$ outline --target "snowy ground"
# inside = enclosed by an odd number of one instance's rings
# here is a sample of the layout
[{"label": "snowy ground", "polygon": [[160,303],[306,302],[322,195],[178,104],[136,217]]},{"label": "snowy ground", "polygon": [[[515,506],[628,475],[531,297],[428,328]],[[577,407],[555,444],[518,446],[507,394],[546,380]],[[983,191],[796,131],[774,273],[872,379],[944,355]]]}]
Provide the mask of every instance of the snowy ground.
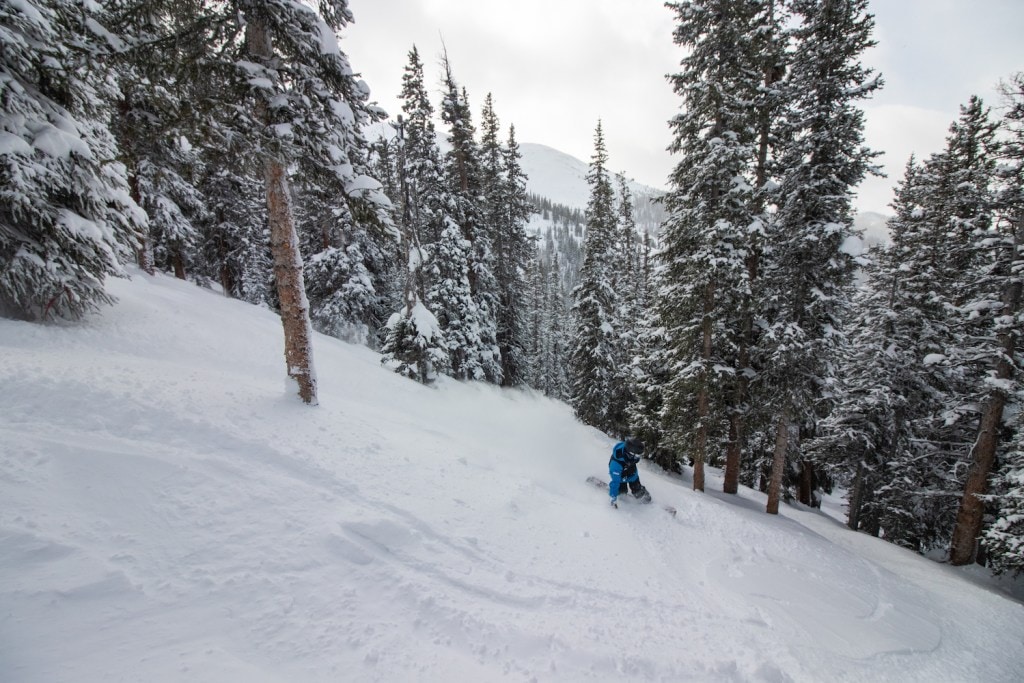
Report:
[{"label": "snowy ground", "polygon": [[519,392],[451,381],[431,390],[390,374],[368,350],[317,336],[315,349],[322,405],[309,409],[284,393],[281,326],[273,314],[173,280],[136,274],[133,281],[110,283],[121,303],[77,326],[0,322],[0,677],[6,683],[348,681],[1018,681],[1024,668],[1024,607],[978,574],[944,566],[846,529],[829,514],[786,506],[778,517],[765,516],[763,495],[746,489],[733,498],[713,491],[695,494],[687,481],[644,469],[641,476],[657,500],[679,508],[675,519],[656,506],[608,508],[604,494],[582,482],[588,474],[604,475],[611,441],[575,422],[566,406]]}]

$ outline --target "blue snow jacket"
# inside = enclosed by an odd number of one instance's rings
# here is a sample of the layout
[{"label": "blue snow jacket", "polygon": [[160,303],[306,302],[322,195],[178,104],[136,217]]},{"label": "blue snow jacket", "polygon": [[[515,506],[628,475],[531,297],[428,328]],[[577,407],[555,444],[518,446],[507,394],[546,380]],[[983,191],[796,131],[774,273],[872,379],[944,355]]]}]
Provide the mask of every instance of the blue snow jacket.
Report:
[{"label": "blue snow jacket", "polygon": [[609,493],[612,500],[618,497],[620,485],[624,482],[628,483],[637,481],[639,477],[636,466],[641,458],[628,453],[625,448],[625,442],[619,442],[613,447],[612,454],[609,464],[610,481],[609,486]]}]

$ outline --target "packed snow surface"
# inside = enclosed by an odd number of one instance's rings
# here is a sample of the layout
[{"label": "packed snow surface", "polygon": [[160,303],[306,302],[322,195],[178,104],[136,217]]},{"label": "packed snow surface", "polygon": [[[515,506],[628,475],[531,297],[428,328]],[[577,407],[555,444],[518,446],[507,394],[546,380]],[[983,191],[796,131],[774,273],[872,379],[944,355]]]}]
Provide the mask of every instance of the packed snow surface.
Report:
[{"label": "packed snow surface", "polygon": [[448,380],[431,389],[389,373],[371,351],[318,335],[315,341],[321,405],[309,408],[285,392],[281,326],[274,314],[171,279],[134,273],[133,280],[109,283],[121,303],[82,323],[37,325],[0,320],[0,679],[6,683],[140,681],[278,682],[369,681],[1018,681],[1024,666],[1024,607],[974,570],[949,568],[842,526],[837,502],[826,498],[826,511],[784,506],[780,516],[765,515],[763,495],[747,489],[726,497],[713,471],[706,494],[693,493],[689,480],[645,468],[640,475],[656,501],[679,509],[674,518],[657,505],[608,507],[607,494],[583,482],[589,474],[604,475],[612,441],[575,421],[567,406],[528,393]]}]

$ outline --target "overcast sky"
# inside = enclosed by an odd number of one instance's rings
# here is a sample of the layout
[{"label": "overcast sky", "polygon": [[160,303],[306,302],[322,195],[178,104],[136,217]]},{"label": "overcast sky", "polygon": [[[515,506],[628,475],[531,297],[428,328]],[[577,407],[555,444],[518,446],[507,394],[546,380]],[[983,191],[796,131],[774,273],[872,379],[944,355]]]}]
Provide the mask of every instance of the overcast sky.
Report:
[{"label": "overcast sky", "polygon": [[[683,52],[672,43],[673,13],[657,0],[349,0],[356,22],[342,34],[342,47],[371,88],[373,98],[393,116],[400,112],[397,98],[409,49],[414,43],[419,49],[436,107],[440,90],[442,38],[457,81],[467,89],[477,124],[481,104],[489,91],[504,129],[513,122],[519,141],[545,144],[589,162],[593,149],[593,132],[598,118],[602,119],[611,167],[648,185],[664,188],[675,160],[666,150],[671,136],[666,122],[678,112],[680,103],[664,76],[677,70]],[[885,78],[885,88],[866,104],[868,144],[884,153],[883,162],[889,178],[868,180],[859,190],[858,210],[890,213],[891,190],[912,151],[923,157],[941,149],[949,126],[971,94],[979,94],[991,105],[997,105],[996,83],[1024,67],[1024,0],[871,0],[879,45],[866,58]]]}]

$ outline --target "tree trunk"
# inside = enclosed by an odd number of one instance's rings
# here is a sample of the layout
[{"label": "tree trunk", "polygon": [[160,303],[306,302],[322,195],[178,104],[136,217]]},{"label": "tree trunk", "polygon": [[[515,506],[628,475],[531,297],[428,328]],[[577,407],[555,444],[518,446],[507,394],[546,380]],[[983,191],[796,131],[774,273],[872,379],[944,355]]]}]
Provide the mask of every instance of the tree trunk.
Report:
[{"label": "tree trunk", "polygon": [[987,492],[987,481],[994,462],[996,448],[998,444],[998,432],[1005,403],[1005,395],[1001,392],[995,392],[986,403],[981,419],[978,436],[972,450],[972,460],[953,533],[949,562],[955,566],[969,564],[974,557],[977,540],[981,533],[984,508],[984,504],[980,497]]},{"label": "tree trunk", "polygon": [[[950,563],[956,566],[968,564],[974,557],[976,549],[976,540],[981,536],[984,510],[984,502],[979,498],[987,492],[987,482],[993,466],[999,441],[999,430],[1007,397],[1004,390],[997,388],[992,390],[985,404],[979,426],[979,432],[972,451],[972,461],[953,533],[950,554]],[[1019,308],[1022,291],[1022,283],[1014,277],[1013,268],[1021,242],[1022,228],[1018,227],[1009,257],[1006,276],[1009,280],[1003,291],[1001,317],[1015,316]],[[1008,326],[998,333],[1000,355],[996,365],[995,379],[1008,381],[1013,375],[1017,335],[1014,328]]]},{"label": "tree trunk", "polygon": [[788,445],[789,425],[788,411],[784,410],[778,418],[776,429],[776,439],[768,491],[768,496],[766,512],[770,514],[778,514],[779,508],[779,501]]},{"label": "tree trunk", "polygon": [[179,250],[175,249],[171,257],[171,262],[175,277],[181,280],[186,280],[186,273],[183,259]]},{"label": "tree trunk", "polygon": [[809,506],[813,506],[813,495],[815,475],[813,462],[806,459],[801,459],[801,467],[800,480],[798,494],[798,500],[803,504]]},{"label": "tree trunk", "polygon": [[734,404],[729,416],[729,438],[727,446],[723,485],[723,492],[729,494],[736,494],[738,490],[738,485],[741,455],[741,439],[743,419],[740,406],[742,391],[737,387],[734,397]]},{"label": "tree trunk", "polygon": [[273,256],[275,278],[280,304],[285,340],[285,353],[288,376],[297,383],[298,393],[304,403],[317,405],[316,375],[313,368],[312,347],[312,332],[305,292],[302,261],[292,214],[287,180],[284,164],[276,160],[267,160],[265,172],[271,248]]},{"label": "tree trunk", "polygon": [[[264,160],[264,171],[273,268],[280,304],[285,342],[285,354],[288,377],[297,383],[297,392],[304,403],[314,405],[318,404],[316,381],[312,353],[312,332],[304,283],[302,260],[295,228],[285,164],[283,160],[271,154]],[[251,54],[263,63],[270,62],[274,56],[269,31],[254,17],[249,16],[246,31],[246,40]],[[259,104],[257,114],[266,119],[266,104]]]},{"label": "tree trunk", "polygon": [[855,477],[850,492],[848,510],[848,517],[847,526],[852,530],[856,531],[859,527],[861,507],[863,502],[863,494],[865,483],[865,467],[863,461],[858,461]]},{"label": "tree trunk", "polygon": [[[139,235],[139,239],[135,246],[137,264],[143,271],[149,275],[155,275],[155,268],[149,236],[149,228],[147,226],[144,232]],[[130,196],[137,205],[141,208],[141,193],[138,178],[133,170],[129,175],[128,179]]]},{"label": "tree trunk", "polygon": [[693,489],[704,492],[705,480],[704,464],[706,460],[708,436],[709,406],[708,387],[711,380],[708,370],[712,352],[712,313],[714,304],[715,288],[714,282],[710,282],[706,285],[704,300],[704,313],[702,321],[702,372],[701,383],[697,398],[698,404],[698,417],[699,423],[695,451],[693,475]]}]

